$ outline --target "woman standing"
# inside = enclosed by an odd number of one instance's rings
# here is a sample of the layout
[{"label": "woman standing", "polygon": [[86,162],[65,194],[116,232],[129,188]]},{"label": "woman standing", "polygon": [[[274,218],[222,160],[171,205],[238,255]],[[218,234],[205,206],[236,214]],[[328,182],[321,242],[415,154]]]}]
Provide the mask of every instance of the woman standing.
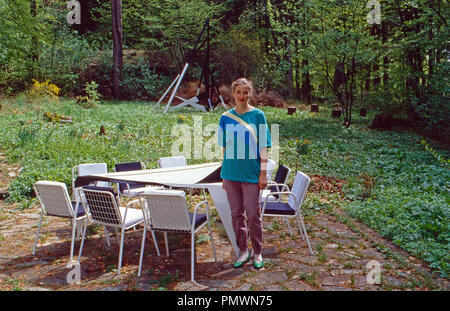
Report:
[{"label": "woman standing", "polygon": [[233,265],[236,269],[242,266],[251,258],[248,249],[248,232],[249,230],[254,258],[254,267],[259,270],[264,264],[262,257],[262,219],[260,204],[260,191],[267,186],[267,177],[266,173],[268,156],[266,148],[271,147],[271,139],[264,112],[250,105],[249,100],[253,92],[252,82],[244,78],[240,78],[232,83],[232,93],[236,103],[236,107],[226,112],[221,116],[218,131],[219,143],[223,148],[223,159],[221,175],[231,210],[232,221],[237,243],[240,250],[240,256]]}]

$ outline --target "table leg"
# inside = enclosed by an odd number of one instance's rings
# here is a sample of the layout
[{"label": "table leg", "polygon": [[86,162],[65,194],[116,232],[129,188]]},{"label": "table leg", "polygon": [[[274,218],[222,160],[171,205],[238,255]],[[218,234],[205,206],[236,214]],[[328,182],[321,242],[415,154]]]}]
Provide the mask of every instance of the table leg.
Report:
[{"label": "table leg", "polygon": [[218,183],[210,186],[208,186],[208,190],[214,202],[214,204],[219,214],[221,220],[223,224],[228,236],[231,243],[236,256],[239,256],[239,249],[236,242],[235,234],[233,229],[231,217],[231,213],[227,197],[226,192],[222,187],[222,183]]}]

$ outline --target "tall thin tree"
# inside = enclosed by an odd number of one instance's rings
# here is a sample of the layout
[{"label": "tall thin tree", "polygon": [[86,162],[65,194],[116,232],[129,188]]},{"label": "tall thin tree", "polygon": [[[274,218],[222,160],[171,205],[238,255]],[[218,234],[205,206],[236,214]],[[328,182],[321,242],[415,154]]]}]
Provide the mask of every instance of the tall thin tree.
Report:
[{"label": "tall thin tree", "polygon": [[112,30],[113,38],[113,69],[112,74],[113,86],[113,90],[112,94],[114,98],[119,99],[121,98],[120,84],[122,80],[122,67],[123,69],[122,54],[123,31],[122,28],[122,0],[111,0],[112,16],[112,24],[113,32]]}]

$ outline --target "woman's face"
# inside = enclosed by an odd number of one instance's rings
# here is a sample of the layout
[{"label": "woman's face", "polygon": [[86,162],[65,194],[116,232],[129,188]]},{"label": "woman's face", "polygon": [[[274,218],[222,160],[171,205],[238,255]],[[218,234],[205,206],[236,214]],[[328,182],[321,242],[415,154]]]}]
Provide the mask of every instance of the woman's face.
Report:
[{"label": "woman's face", "polygon": [[248,86],[242,85],[237,85],[234,90],[233,95],[237,104],[243,104],[247,103],[250,94],[250,90]]}]

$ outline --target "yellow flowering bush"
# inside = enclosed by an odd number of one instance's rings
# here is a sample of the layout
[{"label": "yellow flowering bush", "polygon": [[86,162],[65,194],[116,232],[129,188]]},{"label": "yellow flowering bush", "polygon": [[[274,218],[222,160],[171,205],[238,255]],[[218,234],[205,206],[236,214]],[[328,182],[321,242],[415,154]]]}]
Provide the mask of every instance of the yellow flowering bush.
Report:
[{"label": "yellow flowering bush", "polygon": [[35,98],[44,97],[49,97],[53,99],[58,99],[58,97],[60,90],[56,85],[50,83],[50,79],[43,82],[40,82],[32,78],[33,84],[31,88],[28,93],[28,96],[33,99]]}]

